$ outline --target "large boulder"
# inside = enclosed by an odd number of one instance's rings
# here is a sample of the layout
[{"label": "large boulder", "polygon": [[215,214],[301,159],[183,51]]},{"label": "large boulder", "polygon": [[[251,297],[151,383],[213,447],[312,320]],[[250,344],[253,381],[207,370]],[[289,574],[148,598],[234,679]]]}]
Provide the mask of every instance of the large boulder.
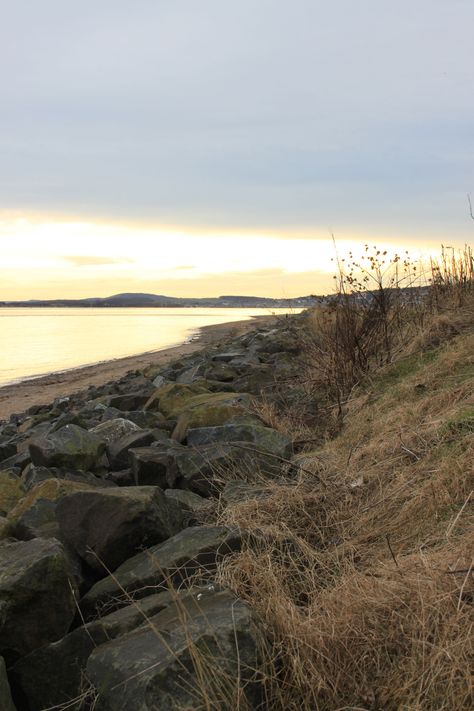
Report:
[{"label": "large boulder", "polygon": [[107,420],[92,428],[90,432],[94,434],[104,441],[108,445],[131,433],[139,432],[141,428],[133,422],[127,419],[121,418],[116,418],[114,419]]},{"label": "large boulder", "polygon": [[0,656],[0,707],[1,711],[16,711],[12,698],[10,688],[9,681],[7,676],[5,664],[4,659]]},{"label": "large boulder", "polygon": [[49,708],[67,703],[68,711],[79,711],[82,703],[79,699],[76,706],[70,701],[82,695],[86,664],[93,650],[100,645],[138,627],[146,622],[149,617],[155,615],[166,607],[172,600],[171,594],[165,591],[145,598],[97,620],[92,621],[68,634],[58,641],[42,647],[19,660],[11,670],[12,679],[32,711]]},{"label": "large boulder", "polygon": [[171,382],[157,389],[150,397],[145,405],[145,410],[157,411],[158,410],[167,417],[172,417],[180,413],[190,399],[197,395],[208,394],[210,393],[204,388],[190,384],[183,384]]},{"label": "large boulder", "polygon": [[149,624],[99,647],[91,653],[87,665],[87,675],[97,690],[96,711],[180,711],[184,709],[217,708],[229,711],[242,707],[258,708],[262,701],[261,677],[258,671],[261,662],[259,653],[261,633],[254,615],[250,608],[227,591],[216,592],[208,591],[175,602],[150,619]]},{"label": "large boulder", "polygon": [[181,530],[185,525],[182,511],[178,503],[169,499],[159,487],[143,486],[100,489],[78,492],[62,498],[58,505],[57,514],[60,526],[61,539],[69,544],[88,565],[100,573],[116,569],[119,565],[136,553],[139,548],[149,546],[163,541]]},{"label": "large boulder", "polygon": [[215,426],[222,425],[230,421],[240,420],[253,421],[258,419],[249,413],[251,402],[251,397],[247,394],[220,392],[197,395],[189,399],[180,412],[173,413],[178,416],[178,424],[184,421],[188,428]]},{"label": "large boulder", "polygon": [[27,492],[39,484],[50,479],[69,481],[88,485],[92,488],[96,487],[113,486],[113,483],[107,481],[101,476],[97,476],[91,472],[77,471],[64,468],[36,466],[30,463],[24,470],[21,476],[21,482]]},{"label": "large boulder", "polygon": [[73,619],[75,611],[74,585],[71,581],[69,566],[62,545],[56,540],[35,539],[27,542],[12,542],[8,541],[0,543],[0,652],[9,663],[43,645],[61,638],[67,631]]},{"label": "large boulder", "polygon": [[107,448],[107,451],[110,467],[115,470],[126,469],[129,465],[129,451],[134,448],[145,447],[152,444],[156,439],[156,435],[153,431],[140,429],[129,433],[112,442]]},{"label": "large boulder", "polygon": [[109,397],[107,401],[108,406],[115,408],[121,411],[128,411],[140,409],[144,407],[149,398],[149,392],[138,391],[131,393],[114,395]]},{"label": "large boulder", "polygon": [[10,512],[8,517],[10,534],[25,541],[35,537],[47,538],[57,538],[59,534],[59,526],[56,514],[57,503],[61,498],[75,492],[90,488],[89,484],[82,482],[78,482],[50,478],[31,488]]},{"label": "large boulder", "polygon": [[226,481],[238,479],[252,481],[261,476],[275,476],[281,471],[281,463],[280,458],[272,453],[257,449],[249,442],[235,442],[225,443],[217,442],[196,448],[187,447],[176,455],[176,464],[179,474],[177,481],[177,486],[189,490],[206,497],[219,494]]},{"label": "large boulder", "polygon": [[271,428],[258,425],[230,423],[222,426],[198,428],[192,428],[187,430],[187,442],[189,446],[196,447],[216,443],[227,443],[238,442],[252,445],[256,452],[262,451],[271,453],[278,457],[287,458],[292,455],[292,447],[291,438]]},{"label": "large boulder", "polygon": [[105,442],[95,435],[76,425],[70,424],[60,429],[30,443],[29,450],[33,464],[49,467],[67,467],[78,470],[93,470],[99,465],[106,448]]},{"label": "large boulder", "polygon": [[169,580],[179,581],[185,579],[192,572],[200,568],[206,571],[214,569],[217,561],[227,554],[240,549],[242,542],[242,535],[239,530],[226,527],[212,526],[200,526],[187,528],[163,543],[148,549],[134,556],[121,565],[115,572],[94,585],[81,601],[81,607],[85,615],[94,614],[101,606],[114,604],[118,607],[126,602],[130,595],[137,599],[154,589],[158,590]]},{"label": "large boulder", "polygon": [[179,489],[166,489],[164,493],[166,497],[178,503],[182,510],[187,524],[190,525],[196,525],[201,514],[208,508],[209,504],[208,500],[190,491]]},{"label": "large boulder", "polygon": [[173,488],[178,476],[178,472],[175,461],[177,453],[185,449],[177,443],[170,440],[164,442],[160,442],[157,446],[142,447],[130,450],[130,462],[134,480],[137,485],[157,485],[164,489],[169,487]]}]

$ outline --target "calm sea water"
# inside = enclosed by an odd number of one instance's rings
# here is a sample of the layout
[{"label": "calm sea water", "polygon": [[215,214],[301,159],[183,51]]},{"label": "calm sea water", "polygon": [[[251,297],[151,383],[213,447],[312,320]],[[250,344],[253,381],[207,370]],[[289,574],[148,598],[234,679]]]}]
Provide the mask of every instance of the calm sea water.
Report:
[{"label": "calm sea water", "polygon": [[158,350],[182,343],[191,337],[202,326],[252,318],[257,315],[269,315],[273,311],[258,309],[210,309],[192,308],[188,309],[114,308],[101,309],[83,308],[0,308],[0,386],[35,376],[145,352]]}]

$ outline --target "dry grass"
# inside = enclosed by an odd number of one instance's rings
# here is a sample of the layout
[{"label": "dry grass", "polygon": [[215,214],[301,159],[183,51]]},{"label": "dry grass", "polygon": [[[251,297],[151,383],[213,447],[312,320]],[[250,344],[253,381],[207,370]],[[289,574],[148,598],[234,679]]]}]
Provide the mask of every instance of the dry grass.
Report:
[{"label": "dry grass", "polygon": [[271,497],[234,504],[219,510],[219,522],[235,524],[259,533],[259,544],[225,560],[218,570],[218,582],[230,587],[258,611],[266,626],[271,643],[267,709],[274,711],[375,711],[454,711],[473,708],[474,700],[474,299],[464,291],[462,308],[444,301],[444,308],[425,314],[423,329],[407,322],[405,346],[389,364],[373,370],[352,390],[344,409],[344,424],[338,436],[298,457],[301,468],[286,482],[275,484]]}]

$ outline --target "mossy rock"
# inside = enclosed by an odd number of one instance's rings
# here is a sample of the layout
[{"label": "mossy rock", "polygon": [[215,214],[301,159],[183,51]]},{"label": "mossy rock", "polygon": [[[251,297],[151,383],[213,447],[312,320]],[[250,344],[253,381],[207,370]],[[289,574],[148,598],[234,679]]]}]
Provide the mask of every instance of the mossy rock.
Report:
[{"label": "mossy rock", "polygon": [[40,465],[52,467],[69,467],[80,470],[91,470],[97,467],[100,463],[106,447],[105,442],[95,435],[75,425],[67,425],[56,431],[48,434],[30,443],[29,448],[31,459],[35,465]]},{"label": "mossy rock", "polygon": [[247,394],[233,393],[206,393],[208,394],[198,395],[188,400],[178,417],[178,424],[182,425],[184,421],[188,427],[192,428],[217,426],[226,424],[231,421],[259,422],[258,418],[248,413],[251,403],[251,396]]},{"label": "mossy rock", "polygon": [[145,410],[157,411],[158,410],[167,417],[172,417],[177,413],[181,412],[189,400],[199,395],[208,394],[208,392],[205,388],[191,384],[183,384],[171,382],[158,389],[151,396],[145,405]]},{"label": "mossy rock", "polygon": [[16,505],[10,512],[8,518],[8,534],[21,539],[30,539],[34,537],[53,538],[59,536],[59,526],[56,516],[56,505],[60,499],[72,493],[87,490],[93,487],[85,483],[54,479],[49,479],[32,488]]},{"label": "mossy rock", "polygon": [[8,470],[0,471],[0,516],[5,516],[14,508],[17,503],[25,494],[25,490],[21,481],[14,473]]}]

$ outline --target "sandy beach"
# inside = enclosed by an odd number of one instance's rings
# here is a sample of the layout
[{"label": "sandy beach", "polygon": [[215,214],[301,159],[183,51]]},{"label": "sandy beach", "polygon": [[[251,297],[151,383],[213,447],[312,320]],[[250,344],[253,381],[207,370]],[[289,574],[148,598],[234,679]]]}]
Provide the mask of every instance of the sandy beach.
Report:
[{"label": "sandy beach", "polygon": [[0,388],[0,420],[5,420],[13,413],[20,413],[34,405],[48,404],[58,397],[69,395],[84,390],[91,385],[99,385],[121,377],[131,370],[135,370],[151,365],[165,365],[172,360],[212,345],[216,345],[229,338],[235,337],[255,328],[257,321],[260,325],[273,323],[278,317],[272,316],[257,316],[252,319],[202,327],[194,339],[188,342],[169,348],[85,366],[67,371],[53,373],[5,386]]}]

